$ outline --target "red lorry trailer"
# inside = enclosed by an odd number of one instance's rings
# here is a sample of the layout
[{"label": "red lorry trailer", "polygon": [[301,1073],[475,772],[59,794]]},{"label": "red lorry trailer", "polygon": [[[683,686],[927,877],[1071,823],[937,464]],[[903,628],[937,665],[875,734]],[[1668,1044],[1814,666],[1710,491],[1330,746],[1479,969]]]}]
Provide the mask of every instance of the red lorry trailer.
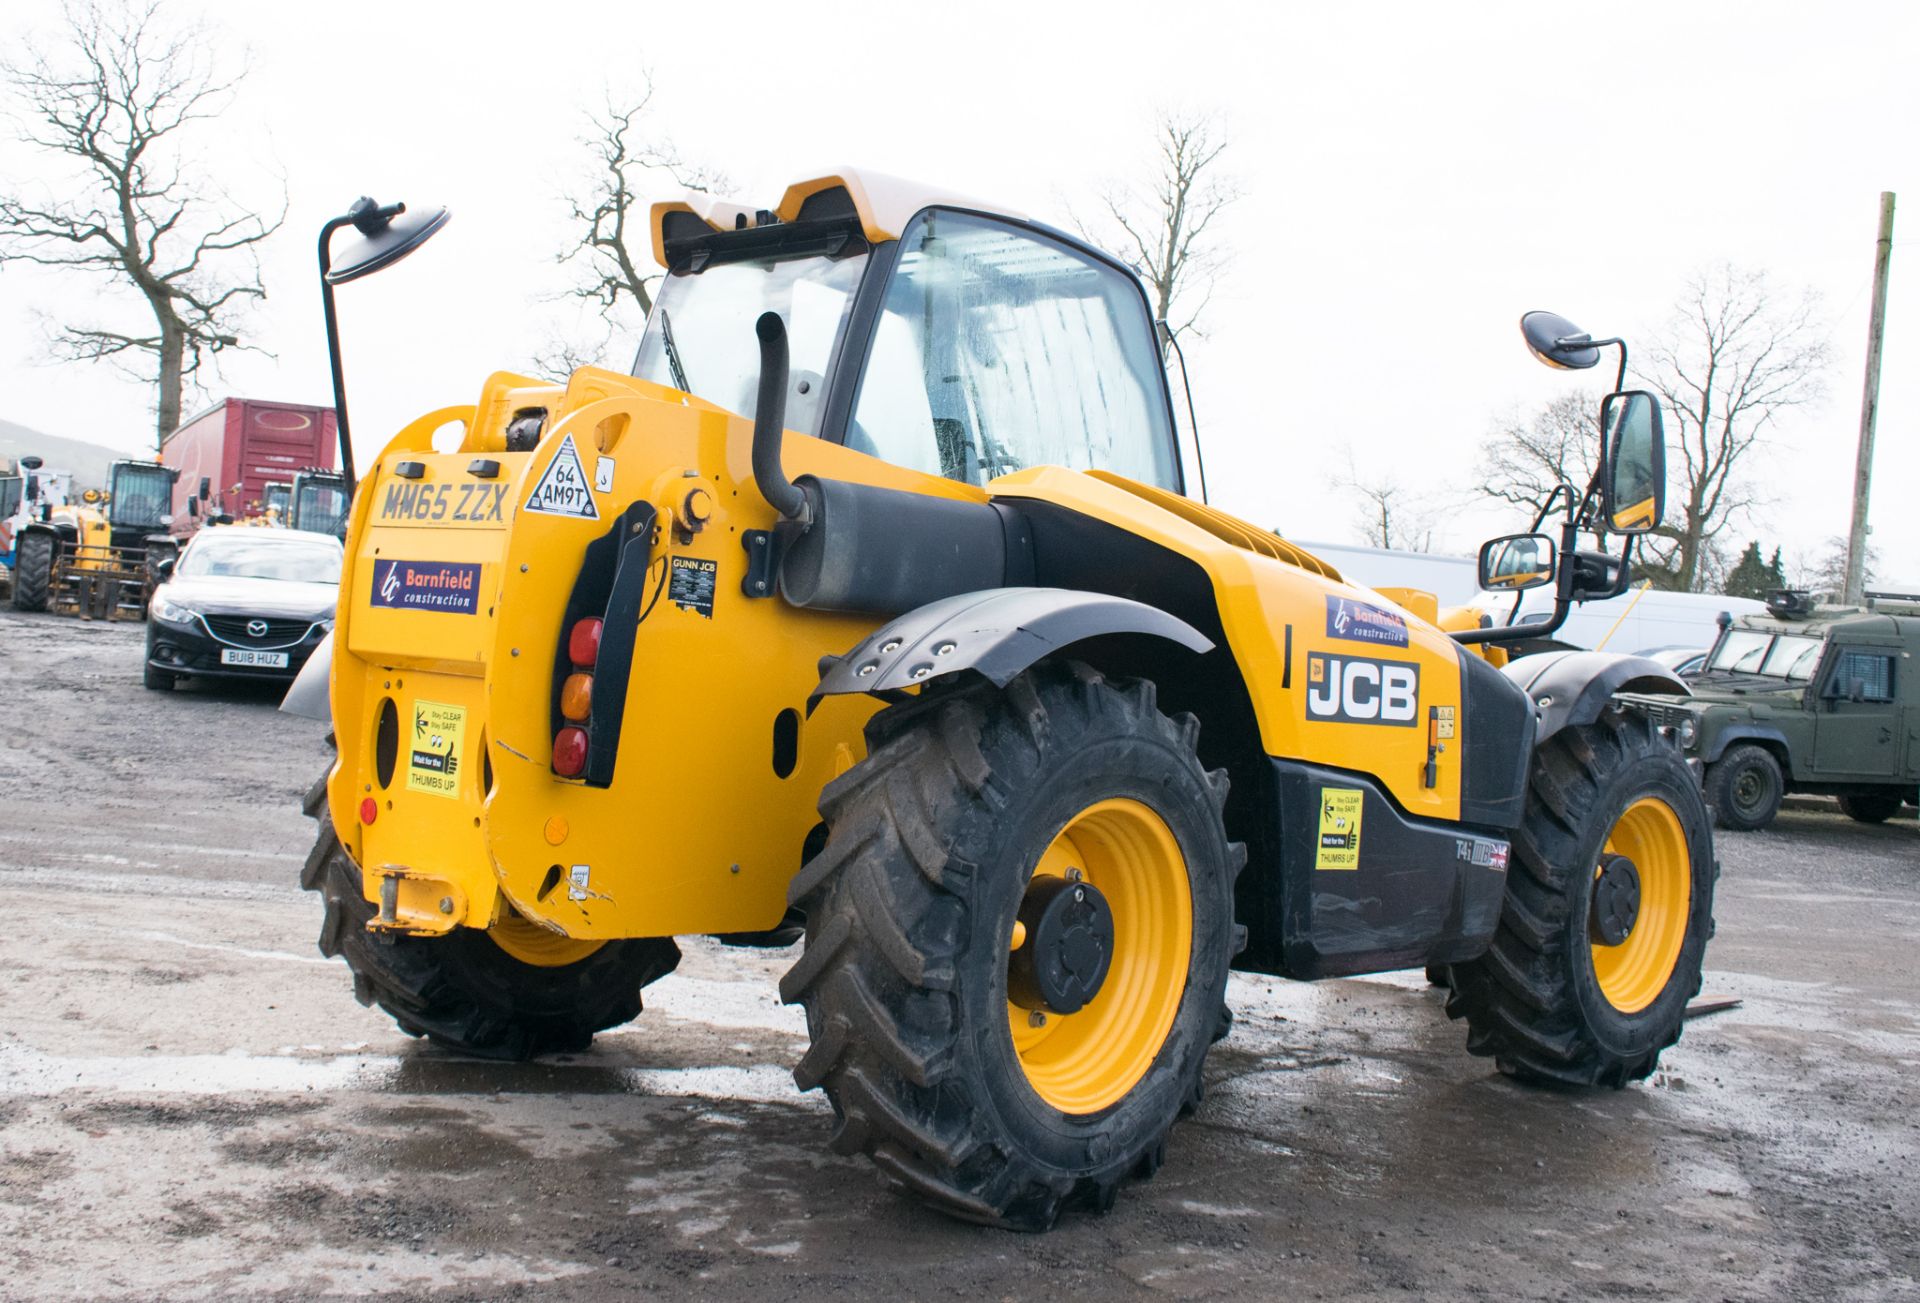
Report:
[{"label": "red lorry trailer", "polygon": [[190,534],[212,515],[225,514],[239,520],[264,514],[269,483],[287,483],[302,469],[332,469],[336,463],[336,422],[332,407],[229,397],[189,419],[163,441],[159,460],[180,472],[174,486],[171,532],[177,536]]}]

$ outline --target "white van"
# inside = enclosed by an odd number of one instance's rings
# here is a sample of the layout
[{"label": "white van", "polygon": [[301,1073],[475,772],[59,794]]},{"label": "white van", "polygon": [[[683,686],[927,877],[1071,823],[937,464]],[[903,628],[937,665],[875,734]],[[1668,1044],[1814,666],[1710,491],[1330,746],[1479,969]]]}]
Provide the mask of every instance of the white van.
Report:
[{"label": "white van", "polygon": [[[1563,625],[1544,640],[1558,647],[1636,653],[1671,648],[1709,649],[1719,634],[1718,617],[1723,611],[1734,617],[1766,612],[1764,601],[1722,595],[1667,592],[1653,589],[1641,582],[1620,597],[1574,605]],[[1542,625],[1551,619],[1554,602],[1552,587],[1543,587],[1522,593],[1517,623]],[[1498,625],[1506,623],[1515,603],[1512,596],[1484,592],[1471,603],[1490,614]],[[1545,650],[1549,647],[1536,645],[1529,650]]]}]

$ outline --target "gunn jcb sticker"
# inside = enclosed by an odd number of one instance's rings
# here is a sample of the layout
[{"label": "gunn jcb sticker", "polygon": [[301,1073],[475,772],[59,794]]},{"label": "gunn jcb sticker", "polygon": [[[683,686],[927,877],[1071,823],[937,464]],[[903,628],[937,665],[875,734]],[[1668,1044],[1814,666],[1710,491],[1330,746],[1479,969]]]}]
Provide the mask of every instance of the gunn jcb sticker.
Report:
[{"label": "gunn jcb sticker", "polygon": [[1415,663],[1319,653],[1308,653],[1306,708],[1311,719],[1337,722],[1412,727],[1418,722],[1419,666]]}]

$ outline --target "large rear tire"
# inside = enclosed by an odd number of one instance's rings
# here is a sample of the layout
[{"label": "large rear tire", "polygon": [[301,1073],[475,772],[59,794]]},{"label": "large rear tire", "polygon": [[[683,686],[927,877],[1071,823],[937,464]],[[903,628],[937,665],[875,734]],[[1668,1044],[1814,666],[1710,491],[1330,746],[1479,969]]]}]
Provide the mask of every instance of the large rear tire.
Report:
[{"label": "large rear tire", "polygon": [[1503,1073],[1535,1082],[1620,1087],[1651,1074],[1662,1051],[1680,1037],[1687,1003],[1699,991],[1705,947],[1712,933],[1712,898],[1716,873],[1706,806],[1679,753],[1641,712],[1613,709],[1591,726],[1568,728],[1546,742],[1534,759],[1522,824],[1515,834],[1502,917],[1490,950],[1472,962],[1452,965],[1447,1013],[1468,1020],[1470,1052],[1494,1057]]},{"label": "large rear tire", "polygon": [[39,532],[30,532],[19,537],[16,544],[16,554],[12,580],[13,588],[11,600],[14,609],[24,612],[44,612],[48,607],[55,548],[53,536]]},{"label": "large rear tire", "polygon": [[[1163,1159],[1170,1126],[1201,1101],[1203,1058],[1230,1023],[1223,1000],[1230,958],[1245,939],[1232,920],[1233,885],[1246,853],[1224,833],[1225,771],[1206,772],[1194,751],[1198,722],[1159,713],[1151,682],[1114,683],[1078,666],[1042,666],[999,690],[982,681],[926,694],[876,715],[867,728],[868,758],[825,790],[820,803],[830,839],[793,882],[789,898],[807,917],[805,952],[780,984],[783,999],[805,1005],[812,1045],[793,1073],[802,1089],[824,1087],[837,1118],[833,1149],[870,1155],[890,1184],[964,1219],[1028,1230],[1046,1229],[1069,1201],[1107,1208],[1128,1175],[1151,1175]],[[1105,969],[1081,1005],[1046,983]]]},{"label": "large rear tire", "polygon": [[526,923],[499,939],[490,931],[462,927],[442,938],[375,935],[365,928],[375,909],[362,895],[360,870],[338,839],[327,807],[325,774],[308,793],[304,808],[318,823],[317,840],[302,872],[301,885],[322,895],[326,908],[318,945],[323,956],[344,958],[353,975],[355,995],[363,1005],[381,1007],[408,1033],[464,1053],[492,1059],[523,1060],[541,1054],[586,1050],[594,1033],[630,1021],[641,1012],[640,989],[676,968],[680,952],[670,939],[617,940],[591,947],[553,937]]}]

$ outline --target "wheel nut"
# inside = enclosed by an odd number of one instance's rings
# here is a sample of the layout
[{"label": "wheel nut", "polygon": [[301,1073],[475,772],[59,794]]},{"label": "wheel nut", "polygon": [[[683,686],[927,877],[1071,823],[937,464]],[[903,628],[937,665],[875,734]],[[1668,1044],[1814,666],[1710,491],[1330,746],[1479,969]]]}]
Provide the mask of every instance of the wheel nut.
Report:
[{"label": "wheel nut", "polygon": [[451,897],[442,897],[439,903],[439,910],[444,915],[451,915],[454,911],[454,903]]},{"label": "wheel nut", "polygon": [[1045,1026],[1047,1021],[1047,1016],[1043,1011],[1035,1010],[1030,1012],[1029,1017],[1029,1027],[1038,1028]]}]

